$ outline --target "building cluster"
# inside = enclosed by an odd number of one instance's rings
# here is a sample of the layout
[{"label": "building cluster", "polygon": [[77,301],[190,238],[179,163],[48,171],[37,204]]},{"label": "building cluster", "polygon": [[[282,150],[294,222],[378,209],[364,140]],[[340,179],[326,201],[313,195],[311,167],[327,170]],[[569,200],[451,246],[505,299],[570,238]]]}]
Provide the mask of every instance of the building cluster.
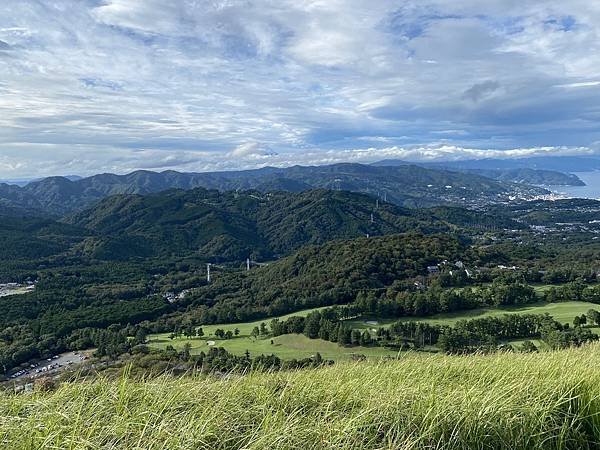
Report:
[{"label": "building cluster", "polygon": [[23,284],[14,282],[6,283],[0,283],[0,297],[5,297],[3,296],[22,294],[27,293],[35,289],[36,281],[28,281]]},{"label": "building cluster", "polygon": [[165,298],[169,303],[173,303],[179,300],[181,300],[192,290],[190,289],[185,289],[178,293],[170,292],[163,294],[163,298]]}]

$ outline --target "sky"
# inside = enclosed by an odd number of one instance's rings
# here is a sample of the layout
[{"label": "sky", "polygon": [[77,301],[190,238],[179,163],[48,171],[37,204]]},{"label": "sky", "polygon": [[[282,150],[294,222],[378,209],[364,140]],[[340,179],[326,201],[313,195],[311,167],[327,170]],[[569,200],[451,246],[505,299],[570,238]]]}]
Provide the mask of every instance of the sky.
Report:
[{"label": "sky", "polygon": [[126,173],[136,169],[198,171],[343,162],[365,162],[394,158],[416,161],[565,154],[596,154],[600,146],[600,2],[585,0],[134,0],[3,0],[0,4],[0,179],[59,175],[89,175],[102,172]]}]

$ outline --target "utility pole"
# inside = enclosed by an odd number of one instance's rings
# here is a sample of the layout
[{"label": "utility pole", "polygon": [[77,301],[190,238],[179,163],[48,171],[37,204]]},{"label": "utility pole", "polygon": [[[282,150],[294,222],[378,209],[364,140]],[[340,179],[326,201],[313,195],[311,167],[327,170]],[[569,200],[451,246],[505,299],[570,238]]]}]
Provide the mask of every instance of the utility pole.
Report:
[{"label": "utility pole", "polygon": [[207,283],[210,283],[211,281],[211,276],[210,271],[211,263],[207,263]]}]

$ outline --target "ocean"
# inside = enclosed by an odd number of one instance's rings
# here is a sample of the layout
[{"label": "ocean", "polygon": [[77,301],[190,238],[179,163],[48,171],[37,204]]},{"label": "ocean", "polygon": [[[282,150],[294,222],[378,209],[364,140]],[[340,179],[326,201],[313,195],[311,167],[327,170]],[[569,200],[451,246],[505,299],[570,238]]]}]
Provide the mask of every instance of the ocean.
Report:
[{"label": "ocean", "polygon": [[600,200],[600,171],[595,171],[593,172],[574,172],[582,181],[586,183],[586,186],[543,186],[546,188],[558,194],[573,198],[583,198],[596,199]]}]

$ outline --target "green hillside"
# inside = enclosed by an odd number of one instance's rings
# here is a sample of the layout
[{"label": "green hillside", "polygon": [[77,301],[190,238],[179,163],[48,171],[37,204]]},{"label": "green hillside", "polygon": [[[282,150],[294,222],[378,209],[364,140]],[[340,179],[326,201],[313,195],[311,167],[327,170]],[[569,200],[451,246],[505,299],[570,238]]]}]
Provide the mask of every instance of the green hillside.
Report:
[{"label": "green hillside", "polygon": [[82,240],[85,236],[90,234],[88,230],[75,226],[56,222],[46,219],[27,217],[17,217],[5,216],[0,218],[0,261],[42,258],[67,251],[73,245]]},{"label": "green hillside", "polygon": [[444,235],[404,234],[330,242],[321,246],[311,246],[303,248],[289,257],[281,259],[274,263],[248,272],[217,272],[211,284],[195,288],[181,301],[177,303],[180,309],[193,307],[191,313],[199,323],[227,323],[283,314],[296,310],[319,306],[347,303],[353,301],[358,291],[366,289],[381,290],[419,275],[427,275],[427,266],[446,260],[468,259],[468,251],[456,238]]},{"label": "green hillside", "polygon": [[97,236],[87,240],[81,248],[84,254],[101,259],[120,259],[137,256],[182,255],[195,254],[207,260],[242,262],[248,257],[259,260],[270,259],[287,254],[307,244],[322,244],[331,240],[401,233],[409,230],[429,233],[450,231],[452,217],[446,216],[438,218],[434,212],[408,210],[391,204],[377,204],[374,199],[366,195],[347,192],[317,190],[298,193],[221,192],[213,190],[197,189],[189,191],[178,190],[144,196],[136,195],[124,195],[109,197],[90,209],[72,216],[69,222],[93,231]]}]

